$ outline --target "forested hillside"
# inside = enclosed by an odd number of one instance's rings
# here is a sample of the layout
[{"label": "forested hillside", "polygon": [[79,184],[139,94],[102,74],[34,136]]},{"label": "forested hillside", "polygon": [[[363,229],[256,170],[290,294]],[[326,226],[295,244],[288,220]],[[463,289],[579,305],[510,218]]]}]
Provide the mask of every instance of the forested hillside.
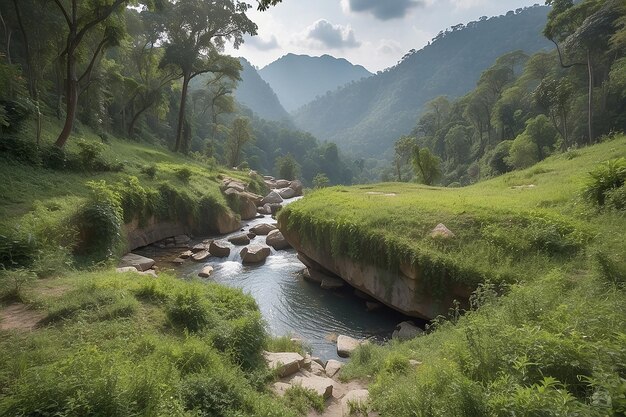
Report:
[{"label": "forested hillside", "polygon": [[289,53],[258,71],[260,75],[271,85],[285,108],[290,112],[315,99],[315,98],[346,84],[355,81],[371,76],[372,74],[360,65],[354,65],[344,59],[335,58],[329,55],[323,55],[319,57],[313,57],[306,55],[298,55]]},{"label": "forested hillside", "polygon": [[389,150],[398,137],[411,131],[426,102],[440,95],[455,97],[465,94],[474,87],[482,71],[490,66],[502,54],[516,50],[532,53],[541,49],[554,47],[541,35],[549,8],[545,7],[531,7],[501,16],[457,26],[438,35],[431,44],[419,51],[408,53],[398,65],[374,76],[351,84],[335,92],[329,93],[300,109],[294,116],[297,125],[319,137],[336,142],[340,148],[361,156],[375,156]]},{"label": "forested hillside", "polygon": [[242,67],[241,80],[237,85],[234,95],[236,100],[250,109],[261,118],[272,121],[284,121],[289,119],[289,115],[280,102],[276,94],[268,83],[263,80],[255,68],[244,58],[240,58],[240,62]]}]

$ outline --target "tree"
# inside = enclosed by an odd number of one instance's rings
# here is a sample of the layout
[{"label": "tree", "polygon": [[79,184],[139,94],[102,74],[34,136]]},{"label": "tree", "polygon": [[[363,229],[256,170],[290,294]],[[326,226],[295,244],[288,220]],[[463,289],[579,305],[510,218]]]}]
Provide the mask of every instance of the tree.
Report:
[{"label": "tree", "polygon": [[530,119],[526,122],[526,127],[524,133],[526,135],[537,145],[538,156],[539,160],[543,159],[553,150],[556,140],[558,132],[545,115],[539,115],[534,118]]},{"label": "tree", "polygon": [[249,118],[239,117],[234,120],[231,128],[227,145],[228,147],[228,156],[229,166],[234,167],[238,165],[242,148],[245,144],[255,139],[251,131]]},{"label": "tree", "polygon": [[171,6],[167,16],[165,54],[162,61],[163,66],[171,65],[179,68],[179,75],[182,80],[182,85],[174,151],[179,152],[183,147],[183,127],[185,123],[185,110],[189,84],[192,79],[199,75],[210,72],[215,73],[227,73],[234,78],[238,79],[241,66],[236,58],[221,56],[226,41],[231,41],[236,49],[243,43],[243,34],[256,35],[257,26],[245,15],[250,5],[236,0],[180,0]]},{"label": "tree", "polygon": [[[67,141],[71,133],[76,114],[80,92],[85,88],[84,84],[89,84],[90,78],[97,60],[105,48],[118,44],[123,35],[123,28],[120,22],[114,22],[110,18],[114,13],[122,11],[129,0],[100,1],[96,0],[71,0],[67,1],[59,0],[53,0],[64,17],[68,31],[64,48],[61,54],[65,61],[65,86],[66,116],[64,126],[55,143],[59,147],[63,147]],[[78,66],[84,56],[80,48],[88,38],[96,32],[100,33],[96,48],[91,52],[87,66],[81,74],[78,73]]]},{"label": "tree", "polygon": [[445,147],[445,152],[448,158],[456,164],[459,164],[463,162],[469,157],[470,149],[470,141],[465,127],[460,125],[456,125],[449,130],[444,139]]},{"label": "tree", "polygon": [[275,165],[275,170],[279,178],[289,180],[291,181],[297,179],[300,169],[299,165],[291,154],[286,154],[288,155],[277,157]]},{"label": "tree", "polygon": [[395,142],[394,148],[395,152],[394,161],[394,165],[396,173],[397,181],[400,182],[402,181],[402,171],[404,167],[408,164],[412,156],[412,150],[415,145],[415,138],[408,136],[403,136]]},{"label": "tree", "polygon": [[537,145],[527,134],[523,133],[516,138],[511,145],[510,152],[509,150],[510,156],[504,160],[517,169],[522,169],[531,166],[538,162],[539,158],[539,151]]},{"label": "tree", "polygon": [[327,187],[328,186],[330,182],[328,177],[323,173],[317,173],[313,179],[313,184],[314,188],[318,189]]},{"label": "tree", "polygon": [[442,175],[441,168],[441,161],[438,157],[431,153],[429,149],[416,146],[414,146],[413,151],[412,160],[418,181],[419,182],[429,186],[434,184]]},{"label": "tree", "polygon": [[570,80],[566,78],[559,79],[543,79],[533,93],[533,98],[540,108],[548,114],[553,125],[559,132],[563,140],[563,146],[566,147],[569,143],[569,116],[574,95],[574,88]]}]

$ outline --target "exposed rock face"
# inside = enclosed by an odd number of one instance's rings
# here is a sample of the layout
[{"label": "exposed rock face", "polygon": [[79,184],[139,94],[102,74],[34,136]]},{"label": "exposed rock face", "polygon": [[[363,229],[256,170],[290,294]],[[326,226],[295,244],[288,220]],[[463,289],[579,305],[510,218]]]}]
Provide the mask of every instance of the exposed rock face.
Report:
[{"label": "exposed rock face", "polygon": [[207,278],[212,274],[214,269],[213,267],[209,265],[205,265],[202,270],[198,273],[198,276],[203,278]]},{"label": "exposed rock face", "polygon": [[282,234],[278,229],[276,229],[269,232],[266,239],[266,244],[272,247],[276,250],[280,250],[289,248],[290,246]]},{"label": "exposed rock face", "polygon": [[120,261],[119,267],[135,267],[139,271],[145,271],[150,269],[154,266],[155,262],[153,259],[147,258],[133,253],[129,253],[124,255]]},{"label": "exposed rock face", "polygon": [[271,231],[278,229],[275,225],[264,223],[255,226],[250,229],[251,232],[258,236],[268,235]]},{"label": "exposed rock face", "polygon": [[234,245],[242,246],[250,243],[250,239],[248,235],[244,233],[242,233],[230,237],[229,239],[228,237],[228,241]]},{"label": "exposed rock face", "polygon": [[289,180],[281,179],[277,180],[276,179],[276,184],[277,188],[281,189],[284,188],[289,187],[291,183]]},{"label": "exposed rock face", "polygon": [[301,196],[303,193],[303,187],[302,183],[298,180],[293,180],[295,181],[292,181],[289,187],[293,189],[295,193],[295,196]]},{"label": "exposed rock face", "polygon": [[362,342],[358,340],[348,336],[343,335],[339,335],[337,339],[337,354],[341,357],[345,358],[350,356],[353,351],[359,346],[360,346]]},{"label": "exposed rock face", "polygon": [[264,261],[271,253],[270,248],[267,246],[259,244],[253,244],[242,249],[240,253],[242,260],[244,264],[251,264],[260,263]]},{"label": "exposed rock face", "polygon": [[314,390],[316,394],[326,399],[332,396],[335,381],[329,378],[310,374],[306,375],[294,377],[291,381],[291,385],[299,385],[306,389]]},{"label": "exposed rock face", "polygon": [[268,364],[269,369],[276,370],[278,375],[281,377],[289,376],[299,371],[304,364],[305,358],[300,355],[300,354],[292,352],[264,352],[263,354],[265,359]]},{"label": "exposed rock face", "polygon": [[409,340],[414,338],[424,333],[424,331],[418,327],[412,322],[405,321],[398,324],[392,334],[392,339],[405,340]]},{"label": "exposed rock face", "polygon": [[295,197],[296,193],[295,192],[292,188],[288,187],[280,189],[276,192],[284,199],[289,199]]},{"label": "exposed rock face", "polygon": [[331,359],[326,363],[325,372],[328,377],[332,378],[338,373],[341,368],[343,364],[337,360],[333,360]]},{"label": "exposed rock face", "polygon": [[230,252],[230,248],[225,242],[217,241],[212,241],[209,247],[209,251],[211,255],[222,258],[225,257],[229,256]]},{"label": "exposed rock face", "polygon": [[443,286],[447,291],[443,294],[435,293],[435,289],[423,280],[422,272],[418,265],[410,265],[409,262],[400,265],[400,271],[391,271],[363,261],[358,262],[346,256],[334,255],[330,252],[330,241],[315,246],[309,242],[304,242],[295,230],[289,230],[284,223],[287,218],[279,216],[279,228],[287,240],[299,253],[299,259],[312,270],[328,271],[335,275],[339,276],[350,285],[386,305],[409,316],[430,319],[446,313],[453,304],[453,300],[460,300],[462,305],[466,304],[473,289],[453,281],[444,282]]},{"label": "exposed rock face", "polygon": [[264,204],[281,203],[283,202],[283,198],[275,191],[271,191],[269,194],[262,199],[261,204],[266,205]]},{"label": "exposed rock face", "polygon": [[235,216],[232,212],[226,211],[222,211],[217,217],[216,224],[219,234],[225,234],[233,232],[240,228],[240,222]]}]

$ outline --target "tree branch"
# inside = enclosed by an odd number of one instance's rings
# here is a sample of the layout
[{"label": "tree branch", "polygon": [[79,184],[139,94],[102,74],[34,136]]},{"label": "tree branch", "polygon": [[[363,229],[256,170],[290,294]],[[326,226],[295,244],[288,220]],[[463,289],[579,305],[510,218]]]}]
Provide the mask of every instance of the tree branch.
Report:
[{"label": "tree branch", "polygon": [[70,28],[72,23],[68,13],[61,3],[60,0],[54,0],[54,1],[63,14],[65,19],[68,26]]},{"label": "tree branch", "polygon": [[584,63],[580,63],[580,62],[568,64],[564,64],[563,61],[562,53],[559,45],[555,40],[551,39],[550,39],[555,45],[558,53],[559,59],[560,64],[562,68],[570,68],[576,66],[582,66],[587,65]]},{"label": "tree branch", "polygon": [[81,81],[86,77],[87,77],[88,82],[96,62],[97,58],[100,54],[101,53],[103,48],[107,41],[106,37],[101,40],[101,41],[96,49],[88,66],[81,76],[79,77],[78,81],[79,85]]},{"label": "tree branch", "polygon": [[113,4],[106,8],[104,13],[100,16],[96,16],[93,20],[85,24],[77,34],[75,38],[75,42],[77,45],[81,41],[83,36],[92,28],[108,18],[118,6],[128,1],[129,0],[116,0]]}]

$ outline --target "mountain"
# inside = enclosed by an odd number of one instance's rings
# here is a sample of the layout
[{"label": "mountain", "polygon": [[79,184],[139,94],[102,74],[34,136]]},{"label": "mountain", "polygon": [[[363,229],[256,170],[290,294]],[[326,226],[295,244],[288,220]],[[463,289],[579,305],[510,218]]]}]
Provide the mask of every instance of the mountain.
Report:
[{"label": "mountain", "polygon": [[262,78],[270,84],[278,96],[281,102],[288,111],[293,111],[305,104],[326,93],[346,84],[373,75],[360,65],[354,65],[344,59],[335,58],[329,55],[325,55],[318,57],[313,57],[306,55],[297,55],[289,53],[258,71]]},{"label": "mountain", "polygon": [[474,88],[481,72],[493,64],[500,55],[516,50],[523,50],[528,53],[550,48],[551,44],[541,35],[550,8],[543,6],[532,6],[506,15],[455,26],[450,30],[441,33],[424,49],[407,54],[399,64],[376,75],[346,86],[311,102],[292,115],[297,126],[310,132],[318,138],[335,142],[342,149],[360,156],[377,156],[388,150],[399,136],[410,133],[425,103],[440,95],[446,95],[452,98],[464,95]]},{"label": "mountain", "polygon": [[268,83],[263,80],[255,68],[244,58],[240,58],[240,62],[243,68],[241,75],[242,80],[240,81],[234,94],[237,101],[250,109],[261,118],[273,121],[283,121],[289,119],[289,115],[282,105],[277,96]]}]

